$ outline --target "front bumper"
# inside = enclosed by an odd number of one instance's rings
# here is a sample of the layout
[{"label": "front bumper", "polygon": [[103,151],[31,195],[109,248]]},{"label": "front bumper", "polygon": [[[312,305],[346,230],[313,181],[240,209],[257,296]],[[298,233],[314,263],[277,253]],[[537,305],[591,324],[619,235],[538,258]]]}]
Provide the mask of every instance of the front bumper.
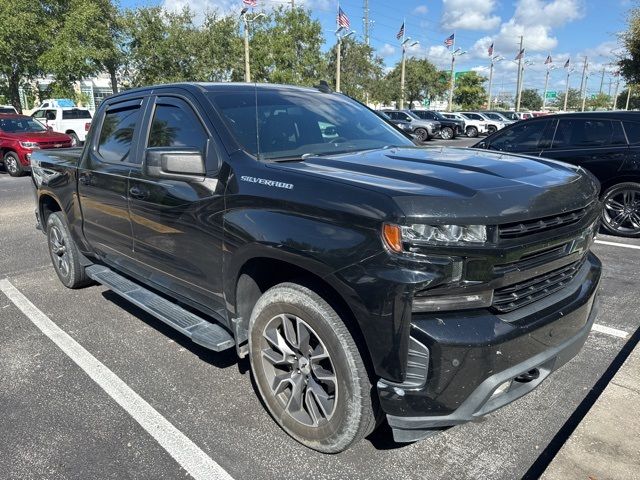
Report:
[{"label": "front bumper", "polygon": [[507,404],[535,389],[549,374],[563,365],[577,354],[586,340],[597,314],[596,295],[602,266],[596,256],[589,254],[587,260],[574,280],[559,292],[512,313],[499,315],[484,311],[413,315],[411,336],[428,349],[429,366],[423,387],[407,388],[401,384],[380,380],[377,385],[380,401],[396,441],[403,442],[415,441],[430,435],[439,429],[473,420]]}]

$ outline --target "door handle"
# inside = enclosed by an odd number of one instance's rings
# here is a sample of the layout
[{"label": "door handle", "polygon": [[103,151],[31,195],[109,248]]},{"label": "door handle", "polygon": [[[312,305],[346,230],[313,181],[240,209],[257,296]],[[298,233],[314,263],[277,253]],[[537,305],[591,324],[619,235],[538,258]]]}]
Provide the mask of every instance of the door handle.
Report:
[{"label": "door handle", "polygon": [[129,195],[134,198],[139,199],[146,199],[149,195],[149,191],[136,186],[129,188]]}]

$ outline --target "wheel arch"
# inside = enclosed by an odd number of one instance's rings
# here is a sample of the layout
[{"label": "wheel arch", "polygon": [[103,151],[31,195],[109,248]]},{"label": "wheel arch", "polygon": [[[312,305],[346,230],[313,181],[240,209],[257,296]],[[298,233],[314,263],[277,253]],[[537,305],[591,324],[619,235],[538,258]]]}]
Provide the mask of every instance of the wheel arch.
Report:
[{"label": "wheel arch", "polygon": [[43,231],[46,232],[47,226],[47,221],[50,215],[55,212],[59,212],[63,211],[61,206],[57,199],[56,199],[51,195],[47,194],[43,194],[39,196],[38,205],[38,211]]},{"label": "wheel arch", "polygon": [[601,183],[601,187],[600,194],[601,198],[607,190],[616,185],[624,183],[636,183],[640,184],[640,172],[636,174],[628,174],[621,176],[617,176],[602,182]]}]

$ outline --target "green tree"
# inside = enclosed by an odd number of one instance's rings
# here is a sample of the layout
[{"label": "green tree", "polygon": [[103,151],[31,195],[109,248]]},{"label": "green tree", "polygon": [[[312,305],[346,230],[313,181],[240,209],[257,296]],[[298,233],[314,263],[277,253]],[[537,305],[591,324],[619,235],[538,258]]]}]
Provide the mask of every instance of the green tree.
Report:
[{"label": "green tree", "polygon": [[640,7],[635,7],[629,11],[627,19],[627,29],[619,35],[626,52],[622,58],[618,62],[622,76],[630,83],[640,83]]},{"label": "green tree", "polygon": [[[371,94],[375,84],[380,81],[383,75],[383,60],[379,57],[375,56],[372,48],[364,43],[349,37],[342,40],[341,53],[341,91],[348,95],[361,101],[365,101],[367,93]],[[327,54],[327,61],[328,69],[326,77],[332,87],[336,82],[336,68],[337,46],[333,46]]]},{"label": "green tree", "polygon": [[586,104],[587,108],[591,110],[600,110],[612,108],[611,107],[613,99],[608,95],[604,93],[599,93],[594,96],[587,99]]},{"label": "green tree", "polygon": [[[421,102],[426,99],[431,100],[442,95],[446,91],[447,85],[441,78],[441,74],[432,63],[425,59],[407,58],[405,65],[405,100],[409,106],[414,102]],[[401,66],[401,62],[398,62],[391,72],[388,73],[387,77],[388,81],[385,87],[389,90],[383,96],[391,97],[398,102],[400,98]]]},{"label": "green tree", "polygon": [[53,35],[51,24],[47,20],[52,13],[52,6],[48,2],[35,0],[0,0],[0,77],[5,76],[7,96],[10,102],[17,110],[21,111],[19,88],[23,82],[41,72],[39,60],[40,56],[45,50],[50,39]]},{"label": "green tree", "polygon": [[310,11],[300,8],[292,9],[284,6],[280,6],[258,22],[252,22],[250,26],[250,43],[252,80],[257,81],[303,85],[314,85],[321,79],[326,69],[325,58],[321,51],[324,40],[320,22],[311,18]]},{"label": "green tree", "polygon": [[521,109],[526,110],[540,110],[542,106],[543,102],[542,98],[535,89],[523,89],[521,95]]},{"label": "green tree", "polygon": [[[567,110],[577,110],[581,109],[582,100],[581,95],[579,90],[570,88],[568,92],[567,101]],[[555,104],[559,109],[563,109],[564,107],[565,92],[562,92],[557,95],[557,98]]]},{"label": "green tree", "polygon": [[476,110],[480,108],[486,100],[487,94],[483,83],[487,80],[474,71],[470,71],[458,77],[456,81],[453,98],[454,103],[459,106],[464,110]]}]

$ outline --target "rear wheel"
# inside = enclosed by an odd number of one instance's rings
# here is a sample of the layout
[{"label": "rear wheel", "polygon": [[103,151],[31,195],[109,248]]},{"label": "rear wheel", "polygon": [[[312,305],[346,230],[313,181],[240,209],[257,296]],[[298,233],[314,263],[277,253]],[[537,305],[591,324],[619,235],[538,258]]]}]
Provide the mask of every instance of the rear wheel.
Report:
[{"label": "rear wheel", "polygon": [[608,189],[603,196],[603,202],[604,206],[602,216],[603,227],[610,233],[627,237],[640,237],[640,184],[629,182],[616,185]]},{"label": "rear wheel", "polygon": [[425,142],[429,140],[429,135],[427,130],[423,128],[417,128],[414,133],[419,141],[421,142]]},{"label": "rear wheel", "polygon": [[19,177],[24,175],[24,170],[17,154],[13,152],[7,152],[3,159],[6,171],[13,177]]},{"label": "rear wheel", "polygon": [[492,134],[496,132],[497,131],[497,127],[493,125],[489,125],[487,128],[487,130],[488,134]]},{"label": "rear wheel", "polygon": [[449,140],[454,138],[455,135],[453,129],[449,127],[443,127],[440,132],[440,137],[445,140]]},{"label": "rear wheel", "polygon": [[60,212],[55,212],[50,214],[47,220],[47,233],[49,252],[55,270],[60,280],[66,287],[74,289],[83,287],[91,283],[91,279],[85,274],[85,269],[80,263],[80,254],[71,236],[63,216]]},{"label": "rear wheel", "polygon": [[310,289],[294,283],[283,283],[270,289],[258,300],[251,316],[249,346],[251,367],[258,390],[269,412],[285,432],[305,446],[326,453],[336,453],[344,450],[370,433],[375,427],[376,421],[371,397],[372,387],[362,358],[352,336],[338,315],[327,302]]},{"label": "rear wheel", "polygon": [[71,144],[74,148],[75,147],[80,145],[80,141],[79,138],[75,132],[68,132],[67,135],[69,135],[71,138]]},{"label": "rear wheel", "polygon": [[470,126],[466,128],[466,133],[468,137],[474,138],[478,136],[478,129],[474,126]]}]

